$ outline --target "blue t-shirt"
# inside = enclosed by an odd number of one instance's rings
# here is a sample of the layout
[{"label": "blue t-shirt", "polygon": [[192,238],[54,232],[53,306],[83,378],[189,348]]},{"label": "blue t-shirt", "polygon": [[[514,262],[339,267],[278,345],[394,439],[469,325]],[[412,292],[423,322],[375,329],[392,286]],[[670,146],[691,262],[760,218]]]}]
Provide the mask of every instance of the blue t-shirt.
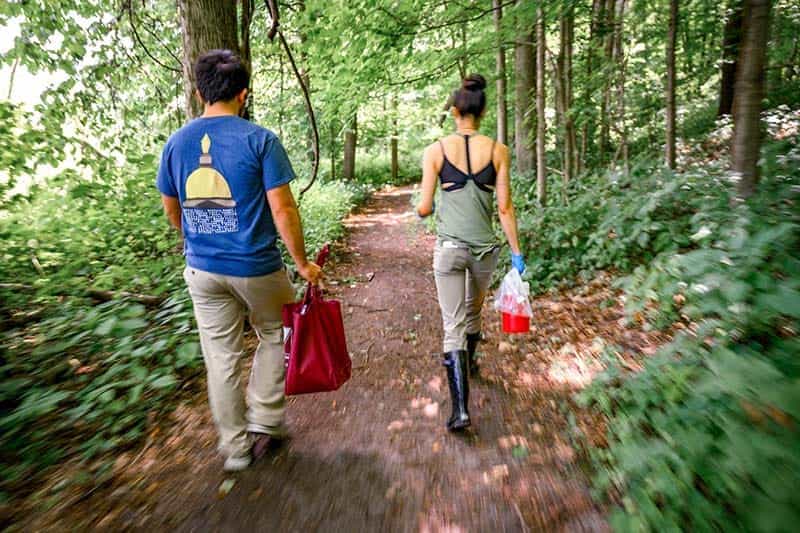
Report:
[{"label": "blue t-shirt", "polygon": [[172,135],[163,149],[157,177],[157,187],[163,194],[178,198],[181,204],[186,261],[189,266],[212,273],[246,277],[265,275],[284,267],[277,244],[277,233],[266,197],[266,191],[290,182],[295,175],[284,148],[275,134],[264,128],[233,115],[194,119]]}]

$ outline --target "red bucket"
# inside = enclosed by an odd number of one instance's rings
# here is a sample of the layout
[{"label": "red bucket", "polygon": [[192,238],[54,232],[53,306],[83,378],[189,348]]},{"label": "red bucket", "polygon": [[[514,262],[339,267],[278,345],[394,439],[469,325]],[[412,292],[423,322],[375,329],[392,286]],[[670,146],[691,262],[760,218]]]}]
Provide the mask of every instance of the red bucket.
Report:
[{"label": "red bucket", "polygon": [[512,314],[505,312],[501,312],[502,318],[502,331],[505,333],[526,333],[530,331],[530,317],[526,316]]}]

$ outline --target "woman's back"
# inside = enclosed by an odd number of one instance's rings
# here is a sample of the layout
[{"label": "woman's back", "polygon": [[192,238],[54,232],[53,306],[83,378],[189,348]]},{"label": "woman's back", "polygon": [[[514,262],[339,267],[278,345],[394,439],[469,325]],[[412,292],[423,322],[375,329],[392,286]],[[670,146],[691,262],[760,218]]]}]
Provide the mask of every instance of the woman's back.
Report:
[{"label": "woman's back", "polygon": [[450,163],[463,173],[467,174],[470,167],[474,173],[478,173],[482,169],[486,168],[489,163],[493,161],[493,153],[496,143],[492,138],[479,134],[470,135],[468,139],[469,147],[469,167],[467,163],[467,142],[465,142],[465,136],[458,134],[452,134],[441,139],[441,144],[444,148],[445,156]]},{"label": "woman's back", "polygon": [[493,228],[495,169],[493,154],[496,143],[491,138],[481,135],[466,135],[454,134],[441,139],[439,146],[441,150],[439,165],[440,186],[442,190],[437,218],[438,235],[441,241],[449,241],[455,244],[468,247],[475,255],[482,256],[497,246]]}]

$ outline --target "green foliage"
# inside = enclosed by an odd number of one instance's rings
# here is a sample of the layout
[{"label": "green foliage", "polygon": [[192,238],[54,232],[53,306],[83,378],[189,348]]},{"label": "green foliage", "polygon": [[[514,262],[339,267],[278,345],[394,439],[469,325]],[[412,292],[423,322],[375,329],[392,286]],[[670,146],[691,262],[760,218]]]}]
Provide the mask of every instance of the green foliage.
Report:
[{"label": "green foliage", "polygon": [[[800,182],[800,150],[795,139],[770,145],[765,153],[764,180],[758,194],[748,203],[731,209],[726,199],[698,188],[692,172],[676,176],[677,188],[669,184],[637,196],[639,205],[646,206],[656,197],[660,205],[676,206],[687,200],[683,191],[690,190],[698,201],[675,213],[673,222],[684,239],[660,252],[655,248],[641,250],[655,255],[652,261],[637,268],[625,283],[630,314],[642,314],[654,326],[665,326],[681,319],[683,330],[638,372],[629,372],[615,362],[580,398],[608,418],[608,448],[591,452],[597,469],[596,483],[599,491],[621,494],[621,506],[611,516],[613,528],[622,531],[701,530],[788,531],[800,518],[800,499],[795,488],[800,481],[800,367],[798,363],[800,316],[800,211],[797,207],[797,193]],[[674,228],[659,227],[644,244],[674,236]],[[636,226],[624,225],[624,240],[638,242]],[[714,186],[725,191],[723,182]]]},{"label": "green foliage", "polygon": [[[676,251],[690,245],[693,225],[704,219],[703,210],[708,207],[724,205],[727,200],[726,189],[719,176],[712,176],[704,167],[674,176],[651,161],[643,160],[633,166],[628,177],[619,172],[587,176],[575,181],[564,191],[562,184],[552,189],[549,205],[544,209],[537,208],[532,191],[519,190],[516,196],[520,217],[519,226],[525,249],[530,251],[527,262],[532,289],[541,290],[599,269],[613,269],[627,271],[640,264],[646,264],[661,254]],[[565,192],[569,202],[563,201]]]}]

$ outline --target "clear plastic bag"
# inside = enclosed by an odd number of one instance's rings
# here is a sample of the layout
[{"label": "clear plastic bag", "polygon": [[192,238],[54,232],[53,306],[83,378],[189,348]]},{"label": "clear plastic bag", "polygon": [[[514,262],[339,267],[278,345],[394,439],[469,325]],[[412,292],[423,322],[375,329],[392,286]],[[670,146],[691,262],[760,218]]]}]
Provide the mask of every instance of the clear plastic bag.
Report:
[{"label": "clear plastic bag", "polygon": [[529,295],[530,291],[528,283],[523,281],[520,275],[516,269],[512,268],[504,277],[500,286],[495,295],[494,308],[499,311],[517,316],[532,317],[532,307],[530,303]]}]

